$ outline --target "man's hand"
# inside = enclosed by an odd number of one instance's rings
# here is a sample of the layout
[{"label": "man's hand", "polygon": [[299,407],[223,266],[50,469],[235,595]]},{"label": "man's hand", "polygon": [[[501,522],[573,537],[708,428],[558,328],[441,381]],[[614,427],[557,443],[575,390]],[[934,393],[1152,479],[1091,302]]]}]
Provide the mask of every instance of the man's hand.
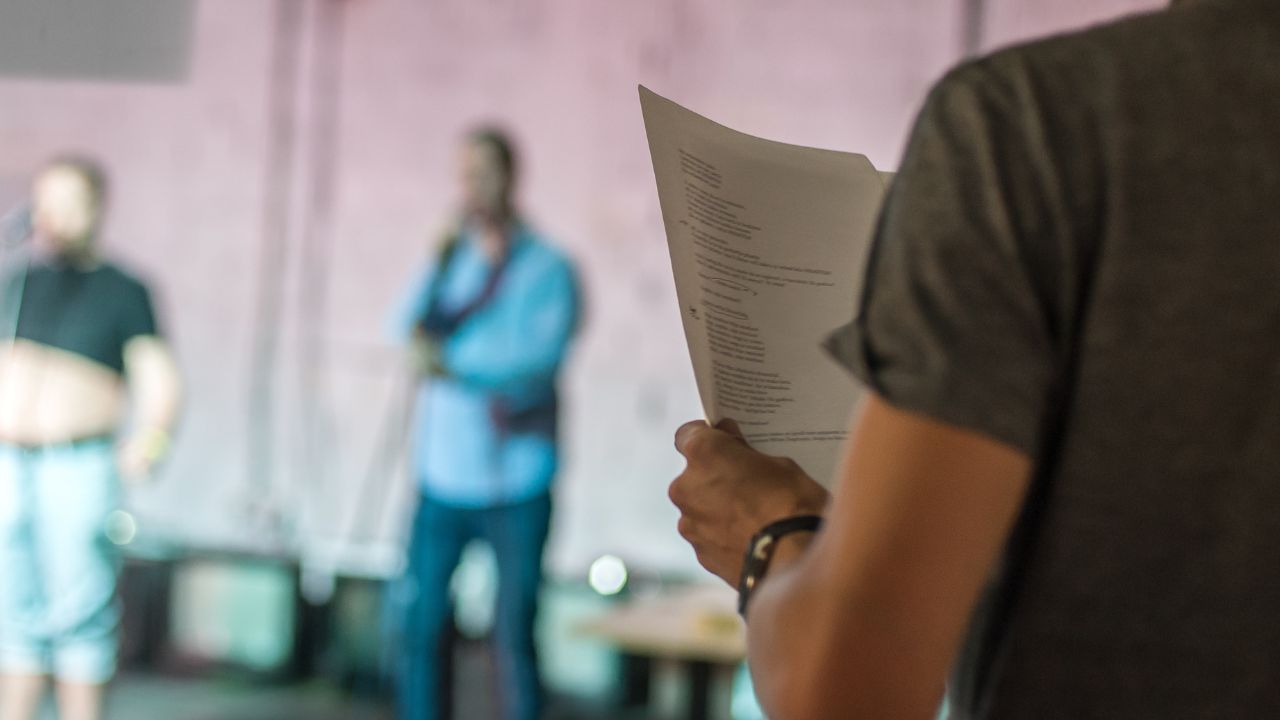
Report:
[{"label": "man's hand", "polygon": [[133,430],[118,449],[117,456],[118,467],[124,480],[131,485],[138,485],[150,480],[157,465],[168,452],[170,439],[168,429],[174,427],[182,397],[182,382],[172,351],[163,339],[147,335],[136,337],[128,341],[124,349],[125,372],[133,403]]},{"label": "man's hand", "polygon": [[127,442],[117,450],[117,464],[121,477],[127,485],[135,487],[146,484],[151,476],[152,462],[137,444],[133,442]]},{"label": "man's hand", "polygon": [[168,451],[169,440],[167,432],[153,429],[136,433],[120,446],[117,453],[117,464],[122,477],[130,486],[141,486],[150,480],[156,467]]},{"label": "man's hand", "polygon": [[791,459],[766,455],[751,448],[733,420],[724,420],[715,429],[702,421],[689,422],[676,432],[676,448],[687,460],[687,469],[670,485],[669,496],[682,514],[678,527],[679,532],[693,547],[702,566],[736,588],[739,579],[743,558],[751,537],[765,526],[779,519],[804,514],[823,514],[829,498],[827,491],[812,479]]},{"label": "man's hand", "polygon": [[442,349],[438,341],[429,337],[420,330],[416,330],[412,339],[410,349],[412,367],[418,376],[434,379],[447,378],[450,374],[444,364]]}]

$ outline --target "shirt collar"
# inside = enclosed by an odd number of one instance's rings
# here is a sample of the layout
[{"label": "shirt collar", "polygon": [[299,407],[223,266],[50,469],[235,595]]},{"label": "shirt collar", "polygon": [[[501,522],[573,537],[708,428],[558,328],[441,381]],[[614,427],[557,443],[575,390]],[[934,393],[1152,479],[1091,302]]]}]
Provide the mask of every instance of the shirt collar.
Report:
[{"label": "shirt collar", "polygon": [[[508,258],[514,257],[518,252],[529,244],[532,238],[532,230],[522,221],[517,219],[513,221],[508,240]],[[470,228],[466,228],[460,233],[465,246],[472,252],[478,253],[479,249],[475,242],[475,234]]]}]

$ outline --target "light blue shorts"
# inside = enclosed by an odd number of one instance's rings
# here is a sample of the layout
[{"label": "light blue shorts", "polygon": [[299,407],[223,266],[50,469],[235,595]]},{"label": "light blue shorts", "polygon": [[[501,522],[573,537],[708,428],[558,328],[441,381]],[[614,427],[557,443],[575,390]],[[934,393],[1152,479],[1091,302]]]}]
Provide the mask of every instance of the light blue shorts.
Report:
[{"label": "light blue shorts", "polygon": [[111,441],[104,440],[30,451],[0,444],[0,670],[9,673],[51,674],[61,680],[89,683],[106,682],[115,672],[120,614],[115,591],[120,556],[106,535],[106,519],[119,506],[120,490]]}]

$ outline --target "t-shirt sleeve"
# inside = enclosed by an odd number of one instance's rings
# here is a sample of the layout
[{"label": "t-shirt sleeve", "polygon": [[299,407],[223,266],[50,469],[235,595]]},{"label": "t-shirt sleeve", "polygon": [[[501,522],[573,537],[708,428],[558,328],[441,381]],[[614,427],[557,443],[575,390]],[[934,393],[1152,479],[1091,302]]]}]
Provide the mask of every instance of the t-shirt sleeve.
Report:
[{"label": "t-shirt sleeve", "polygon": [[1001,85],[990,80],[980,66],[970,65],[951,74],[934,89],[920,114],[901,167],[886,200],[871,251],[860,309],[855,321],[835,332],[826,345],[831,354],[891,405],[989,436],[1033,456],[1037,453],[1050,388],[1055,379],[1057,350],[1046,298],[1052,295],[1031,258],[1053,255],[1033,245],[1052,241],[1043,230],[1048,204],[1042,158],[1026,115],[1018,112]]},{"label": "t-shirt sleeve", "polygon": [[150,292],[143,284],[135,281],[125,285],[120,322],[120,336],[123,344],[135,338],[146,336],[159,336],[160,332],[156,318]]}]

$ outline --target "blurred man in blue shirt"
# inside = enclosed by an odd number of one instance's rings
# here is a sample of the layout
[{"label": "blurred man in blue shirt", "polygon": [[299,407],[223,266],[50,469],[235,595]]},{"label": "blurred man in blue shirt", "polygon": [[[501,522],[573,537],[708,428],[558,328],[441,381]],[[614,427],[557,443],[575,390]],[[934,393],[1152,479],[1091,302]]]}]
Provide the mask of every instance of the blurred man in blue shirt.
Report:
[{"label": "blurred man in blue shirt", "polygon": [[557,376],[579,318],[579,293],[574,270],[568,259],[518,218],[512,202],[517,160],[511,144],[503,133],[484,128],[468,135],[461,150],[462,214],[430,265],[412,289],[398,322],[423,376],[418,391],[414,424],[414,471],[421,493],[411,537],[406,572],[410,593],[398,657],[398,701],[401,720],[432,720],[446,716],[444,682],[451,611],[448,584],[465,545],[476,538],[486,540],[494,549],[500,578],[494,629],[504,719],[532,720],[540,715],[542,700],[533,634],[544,547],[551,517],[551,485],[557,469]]}]

